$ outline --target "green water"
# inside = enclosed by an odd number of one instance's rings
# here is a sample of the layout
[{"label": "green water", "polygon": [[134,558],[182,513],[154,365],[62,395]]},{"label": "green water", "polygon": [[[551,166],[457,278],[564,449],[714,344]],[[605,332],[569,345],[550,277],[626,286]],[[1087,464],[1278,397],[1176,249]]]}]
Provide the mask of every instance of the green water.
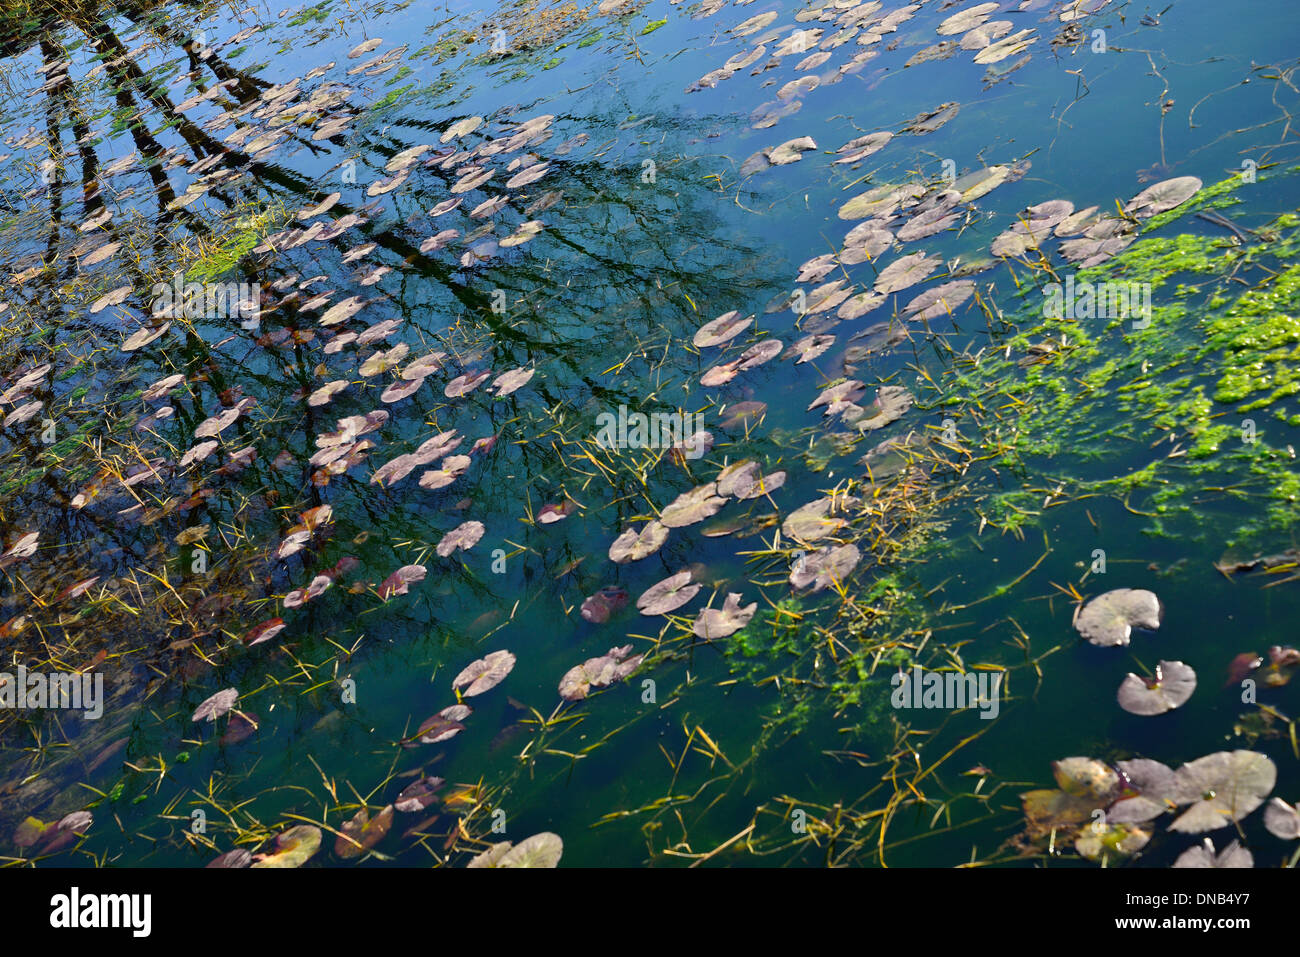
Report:
[{"label": "green water", "polygon": [[[267,854],[272,836],[304,822],[327,831],[309,866],[357,866],[334,850],[335,835],[363,806],[376,815],[422,774],[446,779],[436,804],[396,818],[360,866],[464,864],[491,843],[552,831],[564,840],[561,866],[1080,865],[1068,839],[1022,843],[1021,792],[1051,786],[1054,759],[1152,757],[1173,767],[1212,751],[1255,748],[1277,764],[1276,796],[1300,797],[1295,686],[1263,687],[1255,704],[1224,683],[1233,656],[1294,642],[1300,587],[1286,567],[1229,577],[1214,565],[1296,549],[1298,288],[1292,275],[1300,194],[1294,19],[1287,3],[1261,1],[1239,16],[1198,0],[1165,11],[1114,2],[1068,32],[1059,3],[1005,3],[990,16],[1037,35],[1026,51],[985,66],[971,49],[918,52],[963,37],[935,29],[965,5],[921,4],[876,44],[824,34],[757,74],[785,36],[856,8],[759,2],[737,5],[377,5],[239,9],[178,4],[11,16],[4,29],[3,388],[46,362],[52,367],[0,413],[40,400],[41,409],[0,429],[0,520],[5,548],[38,531],[38,549],[0,569],[5,669],[96,669],[111,696],[97,722],[63,710],[0,713],[0,856],[17,865],[34,857],[14,829],[88,808],[95,823],[50,864],[200,866],[236,846]],[[970,273],[978,295],[851,364],[869,405],[879,384],[906,387],[915,402],[895,423],[865,433],[807,406],[842,375],[851,338],[979,261],[1023,208],[1057,198],[1110,212],[1153,182],[1188,175],[1204,183],[1193,200],[1150,220],[1123,254],[1088,271],[1064,261],[1059,246]],[[836,210],[867,188],[912,182],[927,189],[995,164],[1015,171],[945,230],[809,281],[801,264],[839,249],[854,223]],[[751,458],[786,481],[767,496],[732,501],[637,562],[611,562],[609,544],[730,464]],[[136,351],[120,348],[148,317],[152,287],[181,271],[192,281],[260,283],[266,308],[255,330],[223,315],[184,319]],[[892,708],[890,676],[912,664],[1005,671],[999,714]],[[921,250],[941,259],[936,272],[865,315],[823,328],[835,310],[799,316],[784,300],[841,277],[863,292],[891,260]],[[1047,266],[1059,277],[1150,283],[1152,323],[1043,318]],[[600,415],[629,411],[698,413],[715,441],[701,459],[595,445]],[[1075,599],[1122,587],[1156,592],[1164,621],[1123,648],[1091,647],[1071,628]],[[1188,662],[1200,678],[1188,703],[1156,718],[1125,714],[1114,701],[1119,681],[1164,659]],[[451,680],[472,661],[505,648],[516,663],[446,741],[405,747],[425,719],[458,701]],[[372,483],[375,468],[452,428],[470,462],[447,487]],[[389,416],[345,473],[324,477],[308,460],[339,419],[383,408]],[[629,678],[573,703],[556,690],[570,668],[628,643],[646,660]],[[783,355],[711,387],[700,376],[768,336],[787,346],[815,331],[837,339],[806,364]],[[825,542],[857,545],[863,559],[837,588],[794,590],[790,564]],[[833,536],[802,543],[780,528],[791,512],[835,489],[859,497]],[[542,136],[482,158],[494,177],[462,193],[462,173],[427,162],[439,152],[507,141],[536,116]],[[395,372],[365,373],[366,358],[405,344],[397,369],[436,349],[444,365],[409,397],[383,401]],[[883,439],[923,436],[916,470],[865,482],[860,458]],[[687,567],[703,590],[669,618],[638,614],[636,598]],[[697,641],[691,621],[735,591],[758,612],[737,634]],[[192,722],[200,702],[229,687],[258,727],[244,741],[221,740],[231,721]],[[178,466],[204,421],[254,398],[199,465]],[[732,309],[757,321],[723,349],[691,344],[699,326]],[[1278,867],[1294,852],[1251,815],[1241,825],[1258,866]],[[817,144],[797,161],[741,177],[747,157],[806,135]],[[1137,866],[1166,866],[1196,839],[1167,832],[1162,818]],[[537,235],[466,260],[465,234],[492,222],[497,243],[536,219]],[[303,512],[327,504],[332,517],[299,552],[276,557]],[[579,614],[583,601],[607,586],[625,590],[630,601],[599,625]],[[859,164],[833,164],[841,144],[879,129],[896,135]],[[285,230],[352,215],[366,221],[285,249]],[[357,565],[299,608],[285,597],[348,557]],[[395,319],[389,336],[328,351],[328,337]],[[471,549],[438,555],[441,538],[468,520],[484,527]],[[759,42],[765,52],[714,86],[689,87]],[[907,132],[909,120],[952,102],[961,108],[934,132]],[[353,318],[322,326],[327,307],[357,294],[371,301]],[[385,602],[380,583],[409,564],[427,574]],[[509,369],[535,370],[520,389],[496,398],[489,385]],[[506,168],[524,152],[550,165],[536,182],[505,185],[533,161]],[[380,191],[404,151],[424,145],[406,180]],[[491,370],[466,396],[444,392],[456,375]],[[285,630],[250,648],[242,638],[273,617]],[[185,376],[166,398],[140,394],[168,375]],[[789,101],[803,104],[764,129],[754,124]],[[340,380],[348,385],[322,405],[306,397]],[[215,471],[247,447],[257,454],[244,468]],[[536,516],[567,500],[573,511],[554,524]],[[461,233],[440,249],[420,244],[449,227]],[[760,415],[729,419],[738,403],[765,403]],[[122,485],[146,461],[160,477]],[[430,209],[456,195],[461,207],[432,219]],[[796,67],[827,40],[825,61]],[[494,195],[508,204],[469,216]]]}]

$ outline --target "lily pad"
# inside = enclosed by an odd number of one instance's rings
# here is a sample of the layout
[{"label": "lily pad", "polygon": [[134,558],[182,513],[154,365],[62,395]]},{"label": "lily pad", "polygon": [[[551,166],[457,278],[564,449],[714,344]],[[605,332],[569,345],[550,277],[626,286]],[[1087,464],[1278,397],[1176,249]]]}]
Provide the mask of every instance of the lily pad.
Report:
[{"label": "lily pad", "polygon": [[583,601],[580,611],[581,616],[587,621],[598,624],[602,624],[608,621],[610,617],[627,604],[629,597],[628,591],[620,586],[605,586]]},{"label": "lily pad", "polygon": [[805,136],[787,141],[767,151],[768,160],[774,165],[788,165],[799,161],[803,152],[813,150],[818,147],[812,137]]},{"label": "lily pad", "polygon": [[807,411],[824,406],[826,410],[823,414],[827,416],[837,414],[849,406],[866,391],[865,383],[852,379],[824,388],[808,407]]},{"label": "lily pad", "polygon": [[692,341],[695,346],[701,348],[722,345],[739,335],[751,324],[753,317],[741,315],[738,311],[732,310],[721,315],[701,327],[695,334]]},{"label": "lily pad", "polygon": [[837,154],[841,154],[839,159],[834,160],[834,164],[849,164],[857,162],[883,149],[893,137],[893,132],[883,131],[854,138],[837,149]]},{"label": "lily pad", "polygon": [[861,431],[871,431],[879,429],[899,419],[909,411],[913,402],[913,396],[904,387],[887,385],[881,387],[872,403],[856,412],[846,411],[843,417]]},{"label": "lily pad", "polygon": [[1216,854],[1213,844],[1209,838],[1205,838],[1202,844],[1194,846],[1181,854],[1171,866],[1175,868],[1253,868],[1254,862],[1252,854],[1235,839],[1220,852]]},{"label": "lily pad", "polygon": [[252,862],[252,855],[247,849],[237,848],[219,856],[208,863],[204,868],[224,869],[228,868],[235,869],[249,867]]},{"label": "lily pad", "polygon": [[782,526],[782,533],[799,541],[810,542],[830,537],[848,524],[846,520],[833,513],[845,511],[849,505],[856,503],[856,499],[841,496],[833,497],[827,496],[809,502],[792,512],[785,520]]},{"label": "lily pad", "polygon": [[515,655],[507,650],[499,650],[473,662],[459,673],[452,681],[452,689],[464,688],[463,697],[472,697],[486,692],[497,686],[514,668],[516,661]]},{"label": "lily pad", "polygon": [[1132,856],[1146,846],[1151,837],[1150,831],[1134,824],[1122,824],[1108,823],[1097,827],[1089,826],[1085,827],[1075,840],[1075,849],[1081,856],[1094,861],[1113,858],[1124,858]]},{"label": "lily pad", "polygon": [[953,35],[963,33],[979,26],[988,20],[990,14],[998,9],[999,4],[995,2],[985,2],[969,7],[949,16],[938,25],[936,32],[940,35]]},{"label": "lily pad", "polygon": [[1229,826],[1262,805],[1276,783],[1276,765],[1265,755],[1255,751],[1239,750],[1230,752],[1217,752],[1183,765],[1176,771],[1171,797],[1178,805],[1191,804],[1190,808],[1171,823],[1170,830],[1186,833],[1199,833]]},{"label": "lily pad", "polygon": [[1138,194],[1125,206],[1124,211],[1139,219],[1145,219],[1172,209],[1182,204],[1194,196],[1202,188],[1202,181],[1194,176],[1185,176],[1162,181],[1145,189]]},{"label": "lily pad", "polygon": [[1023,52],[1033,43],[1037,40],[1033,29],[1024,29],[993,43],[979,51],[974,58],[975,63],[983,65],[996,63]]},{"label": "lily pad", "polygon": [[904,125],[903,130],[919,135],[934,132],[955,118],[959,111],[960,103],[950,102],[941,105],[932,110],[921,113]]},{"label": "lily pad", "polygon": [[192,715],[191,720],[196,722],[203,720],[214,722],[220,717],[228,713],[237,703],[239,695],[238,691],[232,687],[218,692],[202,702]]},{"label": "lily pad", "polygon": [[960,214],[943,208],[936,208],[919,213],[897,231],[896,238],[901,242],[910,242],[935,235],[957,224],[962,218]]},{"label": "lily pad", "polygon": [[691,582],[692,574],[689,570],[683,570],[659,582],[648,589],[638,598],[636,604],[643,615],[652,616],[667,614],[685,605],[694,598],[702,586]]},{"label": "lily pad", "polygon": [[1053,775],[1059,788],[1067,794],[1095,802],[1093,807],[1103,807],[1111,803],[1121,792],[1121,780],[1116,770],[1096,759],[1087,757],[1069,757],[1052,763]]},{"label": "lily pad", "polygon": [[1163,764],[1153,760],[1140,758],[1127,761],[1118,761],[1116,766],[1121,775],[1122,789],[1121,796],[1106,810],[1106,821],[1113,823],[1144,823],[1178,807],[1173,800],[1175,771]]},{"label": "lily pad", "polygon": [[630,528],[625,530],[611,545],[608,553],[611,560],[619,564],[640,560],[657,551],[666,542],[669,532],[668,528],[658,521],[650,521],[638,531]]},{"label": "lily pad", "polygon": [[469,550],[481,539],[485,531],[485,527],[482,522],[470,520],[463,523],[445,535],[436,548],[438,556],[447,557],[457,550]]},{"label": "lily pad", "polygon": [[881,185],[852,198],[840,207],[837,214],[840,219],[866,219],[875,217],[884,218],[889,216],[904,200],[917,198],[924,193],[924,188],[918,184],[911,184],[904,186]]},{"label": "lily pad", "polygon": [[394,595],[404,595],[408,593],[409,585],[424,580],[428,569],[421,565],[408,565],[401,567],[388,576],[380,585],[378,591],[380,598],[385,601]]},{"label": "lily pad", "polygon": [[909,288],[923,281],[943,264],[941,259],[929,256],[922,251],[901,257],[892,263],[877,276],[874,286],[876,292],[887,295]]},{"label": "lily pad", "polygon": [[659,518],[659,523],[666,528],[675,528],[686,527],[710,517],[718,512],[726,503],[727,499],[718,495],[717,483],[710,482],[699,486],[679,495],[673,502],[663,508]]},{"label": "lily pad", "polygon": [[1194,670],[1181,661],[1159,661],[1154,676],[1148,679],[1129,673],[1120,686],[1117,696],[1120,707],[1131,714],[1146,715],[1161,714],[1178,708],[1190,698],[1196,687],[1196,676]]},{"label": "lily pad", "polygon": [[1265,808],[1264,823],[1268,831],[1275,836],[1284,840],[1293,840],[1300,837],[1300,811],[1294,806],[1284,801],[1280,798],[1274,797]]},{"label": "lily pad", "polygon": [[296,868],[301,866],[318,851],[321,843],[321,829],[313,825],[299,825],[289,829],[278,836],[273,845],[273,853],[266,855],[256,855],[252,868]]},{"label": "lily pad", "polygon": [[535,369],[520,367],[506,372],[497,377],[491,386],[499,398],[514,392],[531,380],[535,373]]},{"label": "lily pad", "polygon": [[566,672],[559,685],[559,693],[564,700],[571,701],[584,699],[593,688],[602,688],[623,680],[638,668],[643,661],[644,655],[631,655],[633,646],[629,645],[611,648],[605,655],[592,658]]},{"label": "lily pad", "polygon": [[818,335],[814,334],[805,337],[792,344],[786,351],[786,357],[796,356],[795,363],[800,364],[811,361],[826,352],[835,342],[835,335]]},{"label": "lily pad", "polygon": [[975,284],[970,280],[955,280],[925,291],[908,302],[902,311],[907,318],[925,321],[952,314],[956,309],[970,299],[974,292]]},{"label": "lily pad", "polygon": [[556,868],[564,850],[560,836],[550,832],[542,832],[526,839],[516,846],[507,841],[495,844],[472,860],[466,867],[479,868]]},{"label": "lily pad", "polygon": [[344,859],[354,859],[361,856],[381,840],[388,832],[392,824],[394,809],[392,805],[387,805],[373,819],[366,808],[362,808],[347,822],[342,826],[341,833],[335,843],[335,854]]},{"label": "lily pad", "polygon": [[1159,628],[1163,609],[1156,595],[1148,590],[1120,588],[1102,594],[1090,600],[1075,613],[1074,626],[1081,636],[1098,646],[1128,646],[1133,626],[1153,631]]},{"label": "lily pad", "polygon": [[811,586],[811,592],[815,593],[835,584],[844,582],[860,561],[862,555],[856,544],[823,547],[808,553],[794,563],[789,576],[790,584],[799,590]]},{"label": "lily pad", "polygon": [[728,593],[722,609],[706,608],[701,610],[692,627],[694,634],[707,640],[729,636],[747,625],[753,617],[757,608],[757,601],[741,608],[740,601],[742,596],[738,593]]},{"label": "lily pad", "polygon": [[404,788],[396,798],[393,806],[397,811],[405,813],[413,813],[422,811],[438,801],[437,793],[444,783],[444,779],[438,777],[430,776],[421,778]]}]

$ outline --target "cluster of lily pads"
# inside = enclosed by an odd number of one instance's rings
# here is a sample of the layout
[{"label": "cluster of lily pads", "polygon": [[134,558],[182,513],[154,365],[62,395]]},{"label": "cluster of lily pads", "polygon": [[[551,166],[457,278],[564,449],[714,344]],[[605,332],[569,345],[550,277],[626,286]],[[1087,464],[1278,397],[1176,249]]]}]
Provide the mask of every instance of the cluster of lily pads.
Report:
[{"label": "cluster of lily pads", "polygon": [[[1031,791],[1021,795],[1029,838],[1049,837],[1053,845],[1071,839],[1079,855],[1092,860],[1119,861],[1141,853],[1153,836],[1153,822],[1168,813],[1176,814],[1167,830],[1184,834],[1199,834],[1233,826],[1264,805],[1276,782],[1277,770],[1271,759],[1257,751],[1239,750],[1212,753],[1173,769],[1157,761],[1141,758],[1116,762],[1113,766],[1089,757],[1069,757],[1052,764],[1057,789]],[[1216,853],[1209,838],[1181,853],[1173,867],[1253,867],[1253,855],[1235,840]],[[1271,834],[1285,841],[1300,837],[1300,820],[1295,807],[1275,796],[1265,808],[1264,825]]]}]

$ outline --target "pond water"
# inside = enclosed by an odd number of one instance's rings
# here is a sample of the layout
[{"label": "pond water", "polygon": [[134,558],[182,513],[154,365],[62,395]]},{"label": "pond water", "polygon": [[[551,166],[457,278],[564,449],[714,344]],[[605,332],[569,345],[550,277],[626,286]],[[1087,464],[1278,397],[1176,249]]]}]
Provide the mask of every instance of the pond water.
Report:
[{"label": "pond water", "polygon": [[[1294,863],[1300,755],[1295,731],[1300,493],[1300,154],[1295,17],[1288,2],[1260,0],[1237,12],[1204,0],[880,4],[855,0],[352,5],[330,1],[281,9],[224,4],[17,5],[3,22],[0,402],[1,670],[103,679],[102,716],[69,707],[0,708],[0,856],[12,864],[202,866],[211,861],[315,866],[555,863],[565,866],[1170,866],[1208,835],[1219,852],[1236,839],[1262,868]],[[897,678],[914,670],[984,678],[985,698],[901,708]]]}]

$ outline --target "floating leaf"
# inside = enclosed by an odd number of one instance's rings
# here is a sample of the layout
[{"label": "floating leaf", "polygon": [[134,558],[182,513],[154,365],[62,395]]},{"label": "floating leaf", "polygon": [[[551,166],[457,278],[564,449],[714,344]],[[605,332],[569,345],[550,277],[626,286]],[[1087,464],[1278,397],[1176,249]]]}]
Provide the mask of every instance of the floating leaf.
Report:
[{"label": "floating leaf", "polygon": [[347,822],[343,825],[334,849],[337,856],[344,859],[353,859],[359,857],[372,848],[388,833],[392,823],[394,811],[393,805],[385,806],[372,820],[367,809],[363,807]]},{"label": "floating leaf", "polygon": [[191,721],[197,722],[203,720],[214,722],[233,708],[238,700],[239,692],[233,687],[218,692],[201,703],[191,716]]},{"label": "floating leaf", "polygon": [[1098,861],[1104,859],[1129,857],[1141,850],[1149,842],[1151,834],[1148,830],[1133,824],[1118,824],[1107,822],[1104,826],[1086,826],[1075,839],[1075,849],[1082,856],[1090,860]]},{"label": "floating leaf", "polygon": [[853,139],[837,149],[837,154],[843,154],[840,159],[835,160],[834,164],[851,164],[867,157],[882,149],[894,137],[891,132],[885,131],[865,135]]},{"label": "floating leaf", "polygon": [[629,597],[628,591],[620,586],[605,586],[583,601],[580,611],[581,615],[585,620],[597,624],[602,624],[608,621],[610,617],[627,604]]},{"label": "floating leaf", "polygon": [[458,718],[450,715],[451,709],[446,709],[427,719],[421,724],[413,737],[418,743],[425,744],[441,743],[455,736],[466,728],[461,722],[462,718]]},{"label": "floating leaf", "polygon": [[861,556],[858,546],[851,544],[824,547],[808,553],[794,563],[789,576],[790,583],[797,589],[811,587],[813,593],[844,582],[860,562]]},{"label": "floating leaf", "polygon": [[422,565],[407,565],[401,567],[388,576],[381,584],[378,590],[380,598],[386,601],[394,595],[404,595],[408,593],[409,585],[424,580],[428,570]]},{"label": "floating leaf", "polygon": [[799,507],[787,517],[782,526],[783,534],[800,541],[809,542],[832,536],[848,524],[844,519],[834,516],[832,512],[841,511],[857,500],[841,497],[837,498],[823,497]]},{"label": "floating leaf", "polygon": [[1130,713],[1141,715],[1156,715],[1178,708],[1190,698],[1196,687],[1196,676],[1194,670],[1181,661],[1160,661],[1157,666],[1154,676],[1148,680],[1130,672],[1120,686],[1117,696],[1121,708]]},{"label": "floating leaf", "polygon": [[1128,645],[1133,627],[1151,630],[1159,629],[1163,609],[1156,595],[1147,590],[1120,588],[1102,594],[1090,600],[1075,613],[1074,626],[1080,635],[1095,645],[1104,646]]},{"label": "floating leaf", "polygon": [[754,602],[742,608],[740,602],[742,596],[738,593],[728,593],[722,609],[706,608],[700,611],[692,627],[694,634],[707,640],[715,638],[727,637],[747,625],[754,616],[758,604]]},{"label": "floating leaf", "polygon": [[921,212],[897,231],[896,238],[901,242],[910,242],[932,236],[957,224],[962,218],[960,214],[941,208]]},{"label": "floating leaf", "polygon": [[824,353],[834,344],[836,337],[832,335],[814,335],[807,336],[791,345],[786,352],[786,356],[796,356],[796,365],[811,361]]},{"label": "floating leaf", "polygon": [[1248,849],[1242,847],[1235,839],[1220,852],[1216,854],[1213,844],[1209,838],[1205,838],[1202,844],[1190,848],[1182,853],[1171,866],[1175,868],[1253,868],[1254,862],[1253,857]]},{"label": "floating leaf", "polygon": [[718,496],[716,483],[706,483],[683,493],[663,509],[659,518],[659,523],[666,528],[677,528],[689,526],[714,515],[726,504],[726,498]]},{"label": "floating leaf", "polygon": [[988,20],[988,15],[997,10],[1000,4],[994,2],[986,2],[969,7],[949,16],[939,24],[936,32],[940,35],[953,35],[963,33],[979,26]]},{"label": "floating leaf", "polygon": [[312,825],[298,825],[280,834],[274,842],[274,852],[269,855],[256,855],[252,868],[299,868],[318,851],[321,843],[321,829]]},{"label": "floating leaf", "polygon": [[481,539],[485,531],[485,527],[482,522],[470,520],[463,523],[444,536],[437,546],[436,551],[439,556],[444,558],[449,556],[458,549],[469,550]]},{"label": "floating leaf", "polygon": [[449,398],[455,398],[463,396],[473,391],[491,375],[491,371],[484,371],[477,373],[466,373],[455,378],[448,383],[444,391],[445,396]]},{"label": "floating leaf", "polygon": [[1011,174],[1011,168],[1004,166],[997,165],[972,172],[961,177],[951,184],[951,188],[959,193],[963,202],[971,202],[982,197],[1007,181]]},{"label": "floating leaf", "polygon": [[1037,40],[1032,29],[1025,29],[989,45],[977,53],[974,58],[974,62],[981,65],[997,63],[1012,56],[1023,52],[1033,43]]},{"label": "floating leaf", "polygon": [[902,310],[906,317],[920,321],[926,321],[951,314],[974,294],[974,282],[970,280],[955,280],[928,290],[915,297]]},{"label": "floating leaf", "polygon": [[469,456],[459,455],[445,457],[442,469],[425,471],[419,480],[420,487],[430,490],[443,488],[451,484],[462,474],[467,470],[471,463]]},{"label": "floating leaf", "polygon": [[547,504],[538,511],[536,518],[539,524],[553,524],[563,520],[578,509],[578,504],[570,500],[555,504]]},{"label": "floating leaf", "polygon": [[1276,783],[1276,765],[1265,755],[1254,751],[1239,750],[1231,752],[1217,752],[1185,764],[1176,771],[1171,797],[1178,805],[1192,805],[1170,825],[1170,830],[1188,833],[1198,833],[1228,826],[1244,817],[1261,805]]},{"label": "floating leaf", "polygon": [[592,658],[566,672],[559,685],[559,693],[564,700],[572,701],[584,699],[593,688],[602,688],[623,680],[641,665],[644,655],[631,655],[632,645],[611,648],[605,655]]},{"label": "floating leaf", "polygon": [[1145,219],[1172,209],[1186,202],[1202,188],[1202,180],[1193,176],[1185,176],[1162,181],[1147,188],[1134,197],[1125,207],[1124,211],[1139,219]]},{"label": "floating leaf", "polygon": [[444,144],[473,132],[484,122],[483,117],[479,116],[472,116],[457,121],[441,134],[440,142]]},{"label": "floating leaf", "polygon": [[1067,794],[1097,802],[1095,806],[1109,805],[1120,794],[1121,780],[1116,771],[1103,762],[1087,757],[1069,757],[1052,763],[1053,775],[1059,788]]},{"label": "floating leaf", "polygon": [[356,59],[363,55],[372,51],[382,44],[382,38],[371,38],[354,47],[347,55],[349,59]]},{"label": "floating leaf", "polygon": [[914,184],[903,186],[884,185],[876,187],[854,197],[840,207],[837,214],[840,219],[864,219],[873,217],[886,218],[905,200],[917,198],[924,193],[924,187]]},{"label": "floating leaf", "polygon": [[944,263],[936,257],[930,257],[922,251],[904,256],[893,262],[877,276],[874,286],[876,292],[886,295],[906,289],[923,281]]},{"label": "floating leaf", "polygon": [[1300,837],[1300,813],[1295,806],[1289,804],[1280,798],[1274,797],[1265,808],[1264,823],[1268,831],[1275,836],[1284,840],[1293,840]]},{"label": "floating leaf", "polygon": [[278,635],[285,627],[285,623],[282,618],[275,617],[262,622],[255,626],[246,633],[243,638],[244,644],[250,647],[270,640]]},{"label": "floating leaf", "polygon": [[643,615],[652,616],[667,614],[683,606],[694,598],[702,586],[691,582],[692,576],[690,570],[683,570],[659,582],[644,592],[637,600],[636,605]]},{"label": "floating leaf", "polygon": [[866,388],[865,384],[857,380],[850,379],[823,389],[808,407],[807,411],[824,406],[826,407],[825,415],[837,414],[847,408],[864,393]]},{"label": "floating leaf", "polygon": [[1045,834],[1051,831],[1069,828],[1089,820],[1097,806],[1096,800],[1086,797],[1073,796],[1057,789],[1040,789],[1021,794],[1022,807],[1030,833]]},{"label": "floating leaf", "polygon": [[1174,787],[1174,771],[1165,765],[1149,759],[1135,759],[1117,762],[1117,770],[1121,773],[1122,794],[1106,812],[1106,820],[1111,823],[1143,823],[1177,807],[1172,798]]},{"label": "floating leaf", "polygon": [[811,137],[806,136],[787,141],[774,148],[770,149],[767,153],[768,160],[774,165],[787,165],[799,161],[803,152],[816,149],[817,145]]},{"label": "floating leaf", "polygon": [[650,521],[638,531],[630,528],[625,530],[611,545],[608,553],[611,560],[617,563],[623,563],[640,560],[657,551],[667,539],[669,532],[668,528],[658,521]]},{"label": "floating leaf", "polygon": [[936,131],[956,117],[961,105],[955,102],[949,102],[941,105],[934,109],[917,115],[903,127],[903,131],[921,135]]},{"label": "floating leaf", "polygon": [[743,332],[750,325],[753,316],[742,317],[738,311],[732,310],[707,323],[696,332],[692,340],[694,345],[701,348],[724,344]]},{"label": "floating leaf", "polygon": [[903,386],[881,386],[872,404],[856,411],[849,410],[844,413],[844,418],[861,431],[877,430],[899,419],[909,411],[913,402],[913,396]]},{"label": "floating leaf", "polygon": [[534,375],[536,370],[520,367],[506,372],[497,377],[490,387],[495,390],[498,397],[502,397],[511,394],[527,383]]},{"label": "floating leaf", "polygon": [[472,860],[467,866],[477,868],[556,868],[564,850],[560,836],[550,832],[541,832],[513,846],[508,841],[495,844]]},{"label": "floating leaf", "polygon": [[402,790],[394,801],[394,809],[404,813],[415,813],[423,810],[437,802],[437,791],[445,784],[444,779],[432,776],[420,778]]},{"label": "floating leaf", "polygon": [[463,697],[473,697],[486,692],[497,686],[515,668],[516,656],[507,650],[499,650],[473,662],[455,677],[452,682],[453,689],[464,688]]},{"label": "floating leaf", "polygon": [[221,855],[209,862],[205,867],[218,869],[233,868],[248,868],[252,862],[252,855],[247,849],[237,848]]}]

